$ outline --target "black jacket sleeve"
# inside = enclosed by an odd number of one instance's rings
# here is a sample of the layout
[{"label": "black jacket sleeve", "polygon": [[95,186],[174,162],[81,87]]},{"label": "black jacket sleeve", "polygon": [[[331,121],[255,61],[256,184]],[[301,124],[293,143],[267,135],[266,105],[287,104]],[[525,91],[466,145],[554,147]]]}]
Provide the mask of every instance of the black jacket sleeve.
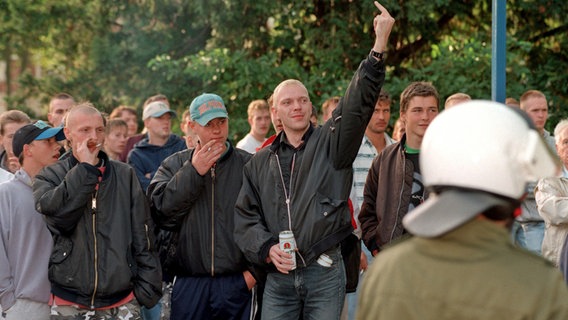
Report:
[{"label": "black jacket sleeve", "polygon": [[150,200],[154,217],[156,222],[160,227],[168,229],[175,229],[179,228],[184,216],[190,212],[192,207],[202,192],[204,192],[205,177],[200,175],[195,169],[191,163],[191,156],[187,157],[187,152],[193,152],[192,149],[184,152],[175,154],[164,160],[152,180],[148,189],[147,194]]},{"label": "black jacket sleeve", "polygon": [[132,223],[131,227],[132,233],[132,249],[136,263],[136,268],[137,272],[134,279],[134,293],[140,304],[149,308],[155,305],[159,300],[162,294],[162,274],[158,256],[154,246],[153,231],[153,224],[151,220],[149,206],[146,198],[133,169],[131,169],[130,179],[131,195],[132,199],[131,218]]},{"label": "black jacket sleeve", "polygon": [[97,168],[89,164],[84,163],[80,163],[70,169],[62,178],[63,164],[44,168],[35,178],[33,186],[33,192],[35,200],[36,210],[46,216],[46,221],[51,231],[65,235],[72,233],[81,217],[85,214],[90,213],[92,206],[92,201],[95,194],[95,188],[101,173]]},{"label": "black jacket sleeve", "polygon": [[363,61],[354,75],[346,91],[344,96],[340,101],[337,108],[333,112],[329,129],[332,130],[330,155],[335,169],[340,169],[350,167],[355,159],[366,127],[371,117],[382,86],[385,78],[385,67],[383,61],[379,61],[369,56],[367,59]]},{"label": "black jacket sleeve", "polygon": [[373,161],[367,177],[364,189],[364,199],[359,216],[362,232],[362,240],[369,251],[380,250],[376,242],[376,235],[379,222],[376,212],[376,201],[378,186],[378,174],[380,165],[381,153]]}]

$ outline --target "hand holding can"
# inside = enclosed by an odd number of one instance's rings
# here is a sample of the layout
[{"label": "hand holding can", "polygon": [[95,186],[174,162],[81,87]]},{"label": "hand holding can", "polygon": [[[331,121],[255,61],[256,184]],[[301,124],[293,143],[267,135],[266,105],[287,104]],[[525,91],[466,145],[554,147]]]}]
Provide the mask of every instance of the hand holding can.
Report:
[{"label": "hand holding can", "polygon": [[288,274],[288,271],[296,269],[296,258],[295,260],[296,243],[292,231],[283,231],[279,237],[280,243],[271,247],[269,254],[269,261],[272,262],[279,271],[285,274]]}]

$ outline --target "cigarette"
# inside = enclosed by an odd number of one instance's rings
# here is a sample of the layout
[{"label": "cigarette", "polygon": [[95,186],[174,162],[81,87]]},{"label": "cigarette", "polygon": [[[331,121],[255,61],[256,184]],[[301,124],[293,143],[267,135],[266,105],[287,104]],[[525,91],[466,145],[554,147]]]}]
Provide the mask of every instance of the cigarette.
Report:
[{"label": "cigarette", "polygon": [[95,146],[98,148],[102,146],[102,143],[100,143]]}]

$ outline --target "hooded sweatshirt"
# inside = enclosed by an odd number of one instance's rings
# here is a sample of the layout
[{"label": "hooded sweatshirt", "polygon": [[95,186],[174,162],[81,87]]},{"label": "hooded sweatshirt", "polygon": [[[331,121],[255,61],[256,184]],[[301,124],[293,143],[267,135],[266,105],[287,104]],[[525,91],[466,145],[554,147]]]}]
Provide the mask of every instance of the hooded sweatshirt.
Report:
[{"label": "hooded sweatshirt", "polygon": [[50,296],[50,282],[48,278],[48,264],[52,249],[52,237],[41,214],[36,211],[32,191],[32,180],[24,170],[20,168],[12,179],[0,185],[0,305],[4,311],[13,306],[17,299],[26,299],[47,304]]},{"label": "hooded sweatshirt", "polygon": [[166,143],[162,146],[150,144],[147,137],[135,145],[133,149],[129,154],[127,162],[133,167],[144,191],[146,191],[154,175],[164,159],[177,152],[187,148],[184,140],[176,135],[171,134]]}]

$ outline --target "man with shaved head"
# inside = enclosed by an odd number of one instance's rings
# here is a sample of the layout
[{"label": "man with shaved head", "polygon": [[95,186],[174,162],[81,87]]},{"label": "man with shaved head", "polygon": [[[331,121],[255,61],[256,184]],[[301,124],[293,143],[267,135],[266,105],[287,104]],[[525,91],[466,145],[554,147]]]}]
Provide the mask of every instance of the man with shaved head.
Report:
[{"label": "man with shaved head", "polygon": [[[383,6],[374,2],[381,13],[374,18],[375,43],[368,57],[362,61],[349,86],[331,117],[323,126],[315,128],[311,123],[312,105],[307,89],[300,80],[290,79],[281,82],[275,89],[273,95],[273,107],[282,124],[283,128],[272,144],[257,152],[244,167],[243,184],[235,206],[235,241],[249,262],[268,273],[263,296],[262,319],[339,319],[342,307],[348,280],[342,257],[341,242],[352,234],[353,228],[347,202],[352,182],[352,166],[384,81],[385,71],[384,54],[394,20]],[[284,242],[280,248],[279,235],[284,231],[294,236],[296,251],[284,251]]]},{"label": "man with shaved head", "polygon": [[64,131],[72,149],[72,155],[67,158],[45,168],[37,175],[33,186],[36,209],[43,214],[53,238],[53,247],[49,267],[49,276],[51,284],[51,319],[66,319],[70,317],[87,317],[93,313],[96,319],[113,319],[117,315],[124,317],[139,317],[141,305],[151,309],[161,297],[161,271],[158,258],[153,247],[152,222],[144,193],[133,169],[126,164],[112,160],[102,150],[105,129],[102,114],[89,103],[82,103],[73,108],[68,114]]}]

